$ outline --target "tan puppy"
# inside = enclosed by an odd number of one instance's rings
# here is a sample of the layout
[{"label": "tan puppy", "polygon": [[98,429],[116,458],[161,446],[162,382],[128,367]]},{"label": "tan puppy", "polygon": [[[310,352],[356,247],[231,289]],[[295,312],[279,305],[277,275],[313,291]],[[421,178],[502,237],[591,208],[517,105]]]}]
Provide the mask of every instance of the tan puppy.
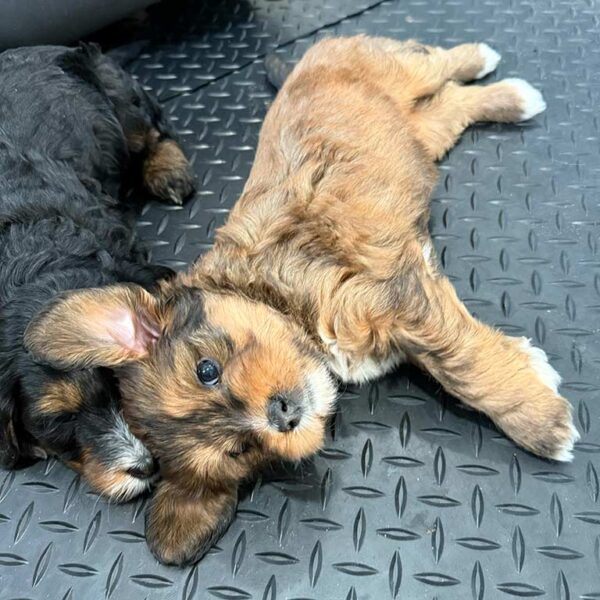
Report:
[{"label": "tan puppy", "polygon": [[569,404],[556,392],[560,380],[542,350],[532,347],[527,339],[508,337],[472,317],[438,267],[428,230],[430,195],[436,181],[435,162],[453,146],[461,132],[474,121],[519,122],[545,109],[541,95],[523,80],[506,80],[483,87],[460,85],[493,71],[500,57],[485,44],[465,44],[448,50],[378,38],[357,37],[324,41],[311,48],[289,77],[265,119],[252,172],[242,195],[210,251],[189,271],[153,296],[133,285],[72,293],[30,327],[26,343],[37,356],[64,367],[99,365],[118,367],[126,419],[160,461],[162,479],[149,511],[147,538],[155,554],[165,562],[181,564],[200,558],[224,530],[234,514],[238,483],[272,458],[298,459],[316,451],[322,444],[326,419],[336,395],[328,370],[345,382],[365,382],[381,376],[402,362],[412,361],[433,375],[449,392],[488,416],[514,441],[540,456],[569,461],[576,434]]}]

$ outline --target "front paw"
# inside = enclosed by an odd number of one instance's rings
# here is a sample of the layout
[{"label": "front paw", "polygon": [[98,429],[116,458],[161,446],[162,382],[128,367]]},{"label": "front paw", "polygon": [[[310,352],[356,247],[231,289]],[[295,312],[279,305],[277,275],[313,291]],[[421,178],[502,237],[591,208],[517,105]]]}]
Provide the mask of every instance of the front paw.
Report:
[{"label": "front paw", "polygon": [[146,515],[146,540],[154,556],[163,564],[181,566],[192,564],[200,560],[224,533],[233,519],[237,503],[237,492],[231,489],[213,490],[203,490],[199,496],[191,496],[179,489],[171,482],[164,481],[159,484]]},{"label": "front paw", "polygon": [[573,459],[573,451],[574,445],[580,438],[580,434],[573,424],[569,409],[569,415],[560,422],[556,426],[552,433],[552,442],[551,444],[552,450],[548,457],[560,462],[571,462]]},{"label": "front paw", "polygon": [[194,179],[190,165],[182,150],[174,140],[166,139],[157,143],[143,164],[143,177],[144,185],[149,192],[159,199],[179,205],[194,192]]},{"label": "front paw", "polygon": [[480,79],[495,71],[501,59],[501,55],[487,44],[485,43],[479,43],[477,47],[481,62],[481,68],[476,75],[474,79]]},{"label": "front paw", "polygon": [[561,396],[550,393],[532,395],[530,390],[523,390],[523,399],[514,405],[500,416],[494,419],[500,428],[519,445],[539,456],[562,462],[570,462],[573,458],[572,452],[575,443],[579,438],[579,434],[573,423],[570,404]]},{"label": "front paw", "polygon": [[512,408],[503,412],[498,421],[501,428],[518,443],[539,456],[567,463],[573,459],[572,449],[581,436],[573,424],[571,404],[557,392],[561,379],[559,375],[550,364],[546,354],[542,349],[532,346],[528,339],[522,338],[519,342],[521,351],[526,355],[529,385],[522,391],[523,399],[513,403]]}]

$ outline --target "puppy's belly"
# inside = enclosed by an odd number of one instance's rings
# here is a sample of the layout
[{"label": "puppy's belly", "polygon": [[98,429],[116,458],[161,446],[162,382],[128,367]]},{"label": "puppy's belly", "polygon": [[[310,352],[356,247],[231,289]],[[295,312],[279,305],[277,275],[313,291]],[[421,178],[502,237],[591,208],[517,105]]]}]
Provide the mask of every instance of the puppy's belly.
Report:
[{"label": "puppy's belly", "polygon": [[406,361],[406,355],[401,352],[396,352],[390,355],[383,360],[369,356],[357,359],[350,354],[340,350],[337,342],[324,339],[328,353],[328,367],[343,383],[364,383],[379,378],[392,370],[400,364]]}]

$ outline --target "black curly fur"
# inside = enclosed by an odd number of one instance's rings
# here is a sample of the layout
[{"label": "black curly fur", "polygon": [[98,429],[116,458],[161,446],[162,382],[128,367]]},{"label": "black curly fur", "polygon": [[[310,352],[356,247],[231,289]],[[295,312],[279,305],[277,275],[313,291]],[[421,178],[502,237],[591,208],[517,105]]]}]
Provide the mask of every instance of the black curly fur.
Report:
[{"label": "black curly fur", "polygon": [[[46,452],[54,453],[66,460],[76,460],[84,445],[90,449],[90,427],[84,424],[109,410],[118,410],[118,392],[110,373],[101,370],[63,373],[35,363],[22,346],[24,332],[30,320],[47,302],[65,290],[130,281],[151,288],[158,278],[171,275],[170,269],[146,264],[146,255],[135,242],[132,225],[124,209],[128,203],[126,191],[140,182],[147,147],[128,148],[128,135],[155,131],[161,140],[172,137],[157,106],[131,77],[93,46],[75,48],[51,47],[24,48],[0,53],[0,271],[0,466],[14,467]],[[63,379],[76,383],[86,400],[79,413],[41,414],[36,405],[50,382]]]}]

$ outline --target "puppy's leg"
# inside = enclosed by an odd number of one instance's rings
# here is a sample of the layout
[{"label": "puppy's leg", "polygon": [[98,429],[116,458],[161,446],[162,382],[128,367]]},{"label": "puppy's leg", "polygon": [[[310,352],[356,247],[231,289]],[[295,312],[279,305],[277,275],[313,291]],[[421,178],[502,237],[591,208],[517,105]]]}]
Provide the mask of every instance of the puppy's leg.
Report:
[{"label": "puppy's leg", "polygon": [[146,517],[146,538],[151,550],[158,560],[165,564],[182,566],[198,561],[226,531],[234,517],[237,504],[237,489],[225,486],[218,490],[204,490],[196,496],[190,495],[168,480],[163,480],[159,484],[150,504]]},{"label": "puppy's leg", "polygon": [[190,165],[180,146],[176,141],[156,126],[146,129],[134,128],[125,131],[130,152],[142,156],[141,172],[143,185],[151,194],[159,199],[177,204],[181,204],[194,191],[194,181]]},{"label": "puppy's leg", "polygon": [[509,337],[473,318],[457,296],[453,287],[447,278],[435,275],[422,277],[423,302],[420,310],[401,315],[403,346],[415,361],[431,373],[447,391],[459,398],[466,404],[486,414],[510,437],[518,444],[538,455],[561,461],[571,460],[573,444],[579,437],[572,421],[570,404],[556,392],[561,378],[549,363],[543,350],[531,346],[528,339]]},{"label": "puppy's leg", "polygon": [[400,42],[386,38],[368,38],[377,47],[385,52],[395,54],[399,64],[403,87],[403,93],[408,93],[415,99],[435,94],[450,80],[465,82],[480,78],[494,71],[501,57],[498,53],[485,43],[462,44],[449,49],[419,44],[413,41]]},{"label": "puppy's leg", "polygon": [[418,103],[409,118],[418,139],[425,147],[432,159],[438,160],[453,146],[460,135],[467,127],[477,121],[500,122],[519,122],[529,119],[545,110],[546,106],[541,93],[524,80],[516,79],[508,79],[486,86],[469,86],[465,87],[450,81],[436,94]]},{"label": "puppy's leg", "polygon": [[91,48],[87,48],[94,72],[98,80],[99,87],[110,99],[114,107],[115,114],[123,129],[134,166],[138,166],[144,187],[153,195],[162,200],[180,204],[194,191],[194,182],[190,165],[178,143],[168,122],[157,103],[149,96],[135,80],[111,59]]}]

